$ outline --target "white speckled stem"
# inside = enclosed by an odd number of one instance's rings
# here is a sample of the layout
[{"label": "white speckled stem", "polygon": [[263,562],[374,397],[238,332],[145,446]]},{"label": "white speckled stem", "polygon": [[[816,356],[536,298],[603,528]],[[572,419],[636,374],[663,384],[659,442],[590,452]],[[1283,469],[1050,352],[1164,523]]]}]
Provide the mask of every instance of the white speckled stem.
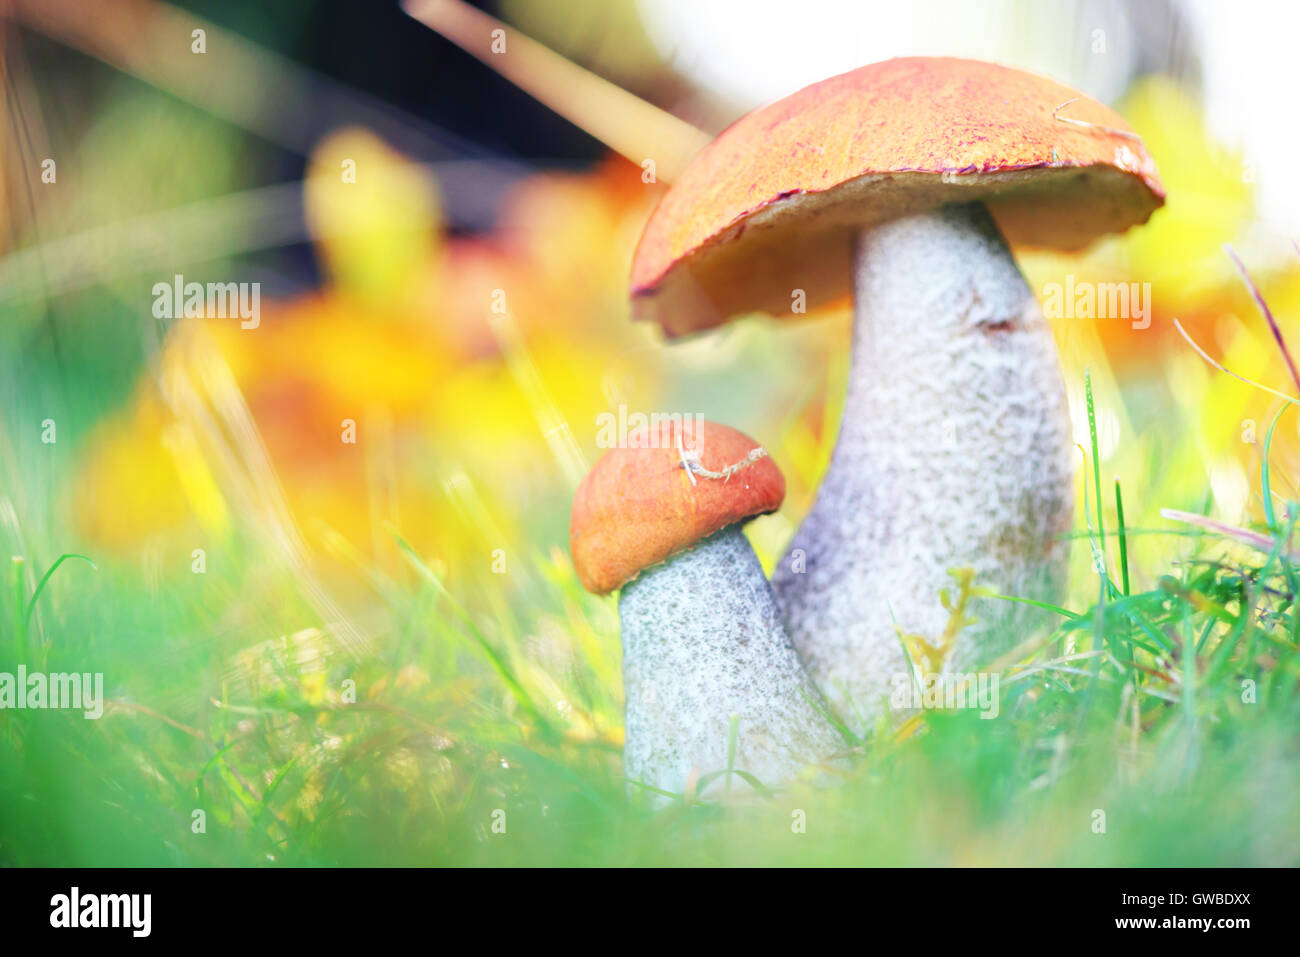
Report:
[{"label": "white speckled stem", "polygon": [[[646,571],[623,588],[619,600],[623,645],[626,704],[625,771],[627,778],[680,794],[693,768],[703,775],[726,768],[730,718],[737,715],[738,729],[734,768],[748,772],[768,787],[781,786],[806,766],[844,748],[844,741],[824,717],[825,704],[804,670],[782,626],[771,587],[738,523],[700,542],[696,547]],[[727,787],[723,776],[700,790],[700,796],[718,796]],[[733,777],[732,791],[751,792],[749,784]]]},{"label": "white speckled stem", "polygon": [[[855,310],[853,364],[837,446],[813,506],[772,578],[789,633],[809,671],[846,724],[860,733],[871,727],[907,664],[895,625],[938,643],[949,617],[939,602],[939,590],[953,585],[948,569],[973,566],[977,583],[1004,594],[1054,600],[1064,583],[1073,499],[1071,441],[1067,404],[1051,332],[996,226],[982,204],[955,205],[888,223],[860,234],[855,252]],[[978,598],[969,608],[980,623],[963,633],[945,670],[968,670],[1011,648],[1044,622],[1042,614],[1020,604]]]}]

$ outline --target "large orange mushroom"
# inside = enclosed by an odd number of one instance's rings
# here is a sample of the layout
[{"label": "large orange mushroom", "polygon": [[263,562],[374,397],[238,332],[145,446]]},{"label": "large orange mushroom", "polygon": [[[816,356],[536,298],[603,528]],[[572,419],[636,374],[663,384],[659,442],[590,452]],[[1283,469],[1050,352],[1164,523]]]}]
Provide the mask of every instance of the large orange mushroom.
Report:
[{"label": "large orange mushroom", "polygon": [[[1154,165],[1138,137],[1109,108],[1051,80],[994,64],[951,58],[902,58],[868,66],[818,83],[742,118],[699,154],[667,193],[643,232],[632,272],[633,313],[676,336],[703,331],[744,313],[792,314],[792,302],[814,307],[853,294],[853,365],[836,449],[814,505],[773,577],[788,629],[808,668],[852,727],[869,728],[896,676],[908,673],[897,630],[938,637],[948,619],[939,597],[953,567],[972,567],[981,583],[1001,592],[1049,599],[1064,578],[1073,491],[1067,406],[1052,336],[1006,242],[1071,250],[1146,220],[1164,200]],[[1030,623],[1026,606],[988,602],[974,608],[982,623],[964,633],[948,663],[951,667],[1008,647]]]},{"label": "large orange mushroom", "polygon": [[[732,766],[768,785],[780,785],[807,765],[832,754],[844,743],[826,717],[820,695],[804,671],[782,625],[771,587],[741,527],[752,517],[778,509],[784,497],[784,478],[763,448],[742,433],[722,425],[691,420],[633,432],[626,447],[607,450],[580,485],[575,497],[570,528],[571,553],[581,582],[594,593],[619,590],[626,708],[624,767],[628,778],[662,792],[684,792],[690,777],[726,768],[732,718],[737,722]],[[712,781],[701,779],[701,795]]]}]

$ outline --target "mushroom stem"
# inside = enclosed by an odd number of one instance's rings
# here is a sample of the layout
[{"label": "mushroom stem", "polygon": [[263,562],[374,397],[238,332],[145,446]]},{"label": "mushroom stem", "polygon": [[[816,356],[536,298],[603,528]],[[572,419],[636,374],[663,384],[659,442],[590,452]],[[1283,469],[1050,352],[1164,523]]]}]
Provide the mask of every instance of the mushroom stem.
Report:
[{"label": "mushroom stem", "polygon": [[[737,730],[732,768],[750,773],[769,788],[787,781],[806,766],[842,749],[845,743],[825,717],[825,705],[803,668],[783,628],[771,588],[738,522],[705,539],[694,548],[646,570],[622,588],[619,600],[623,644],[626,703],[625,772],[629,778],[665,791],[682,793],[693,770],[702,775],[727,768],[731,720],[736,717]],[[721,777],[699,792],[719,793],[728,786]]]},{"label": "mushroom stem", "polygon": [[[772,579],[789,633],[811,674],[848,725],[860,732],[871,726],[892,691],[912,675],[898,631],[938,643],[949,620],[939,594],[952,584],[949,569],[973,567],[976,584],[1003,594],[1053,601],[1064,583],[1073,500],[1068,408],[1051,331],[993,220],[982,203],[946,206],[862,231],[853,252],[855,313],[851,375],[837,444],[816,500]],[[1027,605],[983,598],[967,608],[978,623],[962,631],[944,670],[967,670],[1018,644],[1043,619]]]}]

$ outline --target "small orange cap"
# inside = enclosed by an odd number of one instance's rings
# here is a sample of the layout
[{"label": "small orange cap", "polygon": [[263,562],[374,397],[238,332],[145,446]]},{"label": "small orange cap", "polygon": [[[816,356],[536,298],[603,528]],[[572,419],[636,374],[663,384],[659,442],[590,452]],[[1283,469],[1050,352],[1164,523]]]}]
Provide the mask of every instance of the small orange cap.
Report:
[{"label": "small orange cap", "polygon": [[790,315],[793,290],[803,289],[807,308],[839,300],[851,291],[851,238],[864,227],[954,202],[984,201],[1010,243],[1077,250],[1099,237],[1144,222],[1164,201],[1164,191],[1145,145],[1113,110],[1054,81],[997,64],[953,58],[911,57],[873,64],[821,81],[741,118],[703,150],[676,181],[646,225],[633,264],[631,288],[635,318],[657,320],[671,337],[703,330],[750,311]]},{"label": "small orange cap", "polygon": [[[570,547],[578,577],[588,590],[601,595],[619,588],[646,568],[660,563],[729,525],[778,509],[784,499],[785,481],[779,469],[752,439],[733,428],[709,422],[689,419],[684,424],[666,423],[663,428],[642,428],[629,435],[628,447],[608,450],[581,483],[575,496],[570,527]],[[694,455],[702,469],[719,474],[735,466],[726,478],[712,478],[696,473],[688,475],[678,441],[688,460]]]}]

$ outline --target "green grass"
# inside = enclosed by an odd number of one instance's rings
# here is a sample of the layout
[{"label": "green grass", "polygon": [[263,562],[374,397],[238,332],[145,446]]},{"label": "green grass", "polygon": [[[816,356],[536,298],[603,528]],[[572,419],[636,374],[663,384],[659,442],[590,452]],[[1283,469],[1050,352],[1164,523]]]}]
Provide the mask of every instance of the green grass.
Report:
[{"label": "green grass", "polygon": [[[1095,554],[1120,551],[1121,583],[1099,562],[1095,605],[1061,614],[1056,632],[1031,637],[1002,667],[1000,717],[984,721],[973,711],[924,713],[915,734],[883,733],[861,747],[836,785],[764,796],[736,776],[725,804],[683,803],[657,813],[623,782],[617,734],[621,708],[616,608],[583,593],[563,555],[532,555],[517,572],[452,593],[407,544],[410,575],[372,573],[384,613],[382,636],[361,660],[343,653],[311,614],[299,583],[237,541],[210,557],[207,575],[177,575],[145,588],[138,568],[107,561],[56,566],[34,601],[30,581],[49,567],[30,555],[7,591],[0,670],[13,671],[19,660],[48,671],[103,671],[111,706],[99,722],[58,711],[0,711],[0,863],[15,865],[680,864],[1295,864],[1300,862],[1300,751],[1294,569],[1285,547],[1292,519],[1279,517],[1270,531],[1280,545],[1265,556],[1209,535],[1126,528],[1121,519],[1103,542],[1101,511],[1089,538]],[[1173,557],[1167,569],[1132,570],[1149,588],[1131,590],[1127,546],[1149,533],[1167,536]],[[290,636],[248,648],[250,632]],[[205,832],[194,831],[194,811],[205,814]]]}]

